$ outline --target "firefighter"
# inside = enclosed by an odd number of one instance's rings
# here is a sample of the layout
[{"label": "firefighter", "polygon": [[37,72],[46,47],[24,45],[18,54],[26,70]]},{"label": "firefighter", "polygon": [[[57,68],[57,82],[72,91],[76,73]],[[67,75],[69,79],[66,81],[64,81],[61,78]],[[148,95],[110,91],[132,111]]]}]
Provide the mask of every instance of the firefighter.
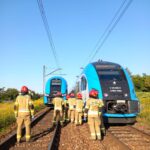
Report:
[{"label": "firefighter", "polygon": [[29,91],[27,87],[26,86],[22,86],[21,90],[21,94],[17,96],[14,107],[15,115],[15,116],[17,120],[17,142],[20,143],[21,137],[22,127],[23,123],[25,124],[26,132],[26,141],[29,142],[31,137],[31,126],[30,128],[31,121],[31,117],[33,120],[34,116],[34,106],[32,101],[31,98],[28,93]]},{"label": "firefighter", "polygon": [[80,124],[81,126],[82,122],[83,110],[84,103],[82,99],[82,94],[81,93],[77,93],[76,105],[75,116],[75,124],[78,125]]},{"label": "firefighter", "polygon": [[64,104],[64,100],[63,100],[61,92],[57,92],[55,98],[54,97],[52,103],[54,104],[54,108],[53,123],[55,126],[56,122],[60,121],[60,124],[63,125],[63,118]]},{"label": "firefighter", "polygon": [[76,101],[75,94],[74,93],[70,93],[70,98],[68,100],[69,109],[68,114],[69,121],[71,121],[71,123],[74,123],[75,119],[75,113]]},{"label": "firefighter", "polygon": [[69,110],[68,99],[70,98],[69,94],[67,94],[65,104],[65,121],[69,122],[68,112]]},{"label": "firefighter", "polygon": [[69,94],[67,94],[66,99],[68,100],[70,98]]},{"label": "firefighter", "polygon": [[89,94],[89,98],[86,103],[85,110],[85,114],[89,115],[88,116],[88,122],[90,130],[91,135],[91,139],[95,139],[93,140],[99,139],[100,141],[101,137],[101,132],[100,128],[101,124],[101,112],[102,114],[101,110],[104,105],[102,100],[101,100],[97,98],[98,96],[98,92],[95,90],[91,90]]}]

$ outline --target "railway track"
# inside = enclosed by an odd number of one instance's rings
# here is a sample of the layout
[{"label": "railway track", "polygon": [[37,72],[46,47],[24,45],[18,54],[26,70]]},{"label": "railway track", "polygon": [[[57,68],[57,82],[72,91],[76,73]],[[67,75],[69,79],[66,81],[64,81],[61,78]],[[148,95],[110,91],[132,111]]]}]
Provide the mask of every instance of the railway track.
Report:
[{"label": "railway track", "polygon": [[57,150],[58,148],[60,138],[60,134],[61,128],[59,123],[57,123],[55,129],[53,136],[48,146],[48,150]]},{"label": "railway track", "polygon": [[58,150],[103,150],[104,148],[104,146],[99,142],[101,141],[94,141],[90,139],[90,135],[89,130],[87,123],[84,123],[84,124],[80,126],[76,126],[75,124],[70,123],[68,124],[64,127],[61,130],[60,140]]},{"label": "railway track", "polygon": [[[0,146],[0,150],[2,149],[6,150],[4,149],[9,149],[10,147],[16,143],[16,131],[17,130],[13,131],[8,135],[7,136],[6,138],[2,139],[1,138]],[[34,120],[32,120],[31,126],[35,126],[33,125],[37,124],[38,121],[45,115],[46,115],[46,113],[50,111],[49,108],[46,108],[40,112],[35,116]],[[25,132],[25,127],[23,126],[22,130],[22,134],[26,133]]]},{"label": "railway track", "polygon": [[86,123],[81,126],[76,126],[73,124],[68,124],[66,127],[62,128],[61,133],[59,145],[58,149],[61,150],[86,150],[149,150],[150,148],[150,136],[138,130],[131,126],[111,126],[107,131],[107,133],[103,140],[101,141],[98,140],[94,141],[90,139],[90,134],[88,124],[87,125]]},{"label": "railway track", "polygon": [[70,123],[65,126],[65,127],[61,129],[60,124],[58,124],[54,127],[52,124],[53,112],[53,110],[48,109],[36,118],[32,123],[32,141],[28,143],[26,142],[25,141],[25,137],[23,137],[21,143],[19,144],[16,143],[16,134],[12,135],[0,144],[0,150],[8,150],[6,149],[15,150],[49,150],[81,150],[115,150],[150,150],[150,135],[143,132],[137,129],[132,126],[110,126],[107,131],[106,135],[102,141],[96,140],[98,141],[94,141],[90,139],[90,134],[88,124],[86,123],[80,126],[76,126],[76,125]]},{"label": "railway track", "polygon": [[147,134],[131,126],[111,126],[110,128],[109,126],[108,133],[113,137],[118,140],[118,141],[126,146],[127,146],[128,149],[133,150],[150,150],[150,135]]},{"label": "railway track", "polygon": [[[0,144],[0,150],[8,150],[6,149],[13,150],[45,150],[49,149],[50,150],[57,149],[59,142],[60,129],[60,125],[58,123],[55,128],[52,124],[53,114],[53,110],[47,109],[44,112],[38,116],[33,120],[32,125],[31,133],[32,137],[30,142],[25,142],[25,136],[22,137],[21,143],[16,143],[16,135],[16,131],[14,131],[15,133],[13,133],[10,137],[6,139],[1,143]],[[23,132],[24,134],[24,131]]]}]

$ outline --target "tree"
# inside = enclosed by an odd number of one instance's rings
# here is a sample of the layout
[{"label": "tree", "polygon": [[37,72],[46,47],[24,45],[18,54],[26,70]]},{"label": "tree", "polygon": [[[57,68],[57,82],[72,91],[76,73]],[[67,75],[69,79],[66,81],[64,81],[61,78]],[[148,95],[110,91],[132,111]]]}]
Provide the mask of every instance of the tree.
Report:
[{"label": "tree", "polygon": [[132,79],[134,83],[135,89],[137,91],[141,91],[141,90],[143,86],[143,81],[141,80],[141,76],[139,75],[134,75],[133,74]]},{"label": "tree", "polygon": [[42,96],[34,91],[32,91],[30,90],[29,94],[30,94],[32,99],[35,100],[39,99],[39,98]]},{"label": "tree", "polygon": [[15,100],[15,99],[19,93],[17,89],[12,88],[8,88],[6,91],[0,92],[0,102],[5,101],[11,100]]},{"label": "tree", "polygon": [[150,91],[150,74],[148,77],[147,74],[144,78],[144,84],[145,90],[146,92]]},{"label": "tree", "polygon": [[143,74],[142,76],[138,75],[132,75],[132,79],[134,83],[135,89],[137,91],[150,92],[150,75]]}]

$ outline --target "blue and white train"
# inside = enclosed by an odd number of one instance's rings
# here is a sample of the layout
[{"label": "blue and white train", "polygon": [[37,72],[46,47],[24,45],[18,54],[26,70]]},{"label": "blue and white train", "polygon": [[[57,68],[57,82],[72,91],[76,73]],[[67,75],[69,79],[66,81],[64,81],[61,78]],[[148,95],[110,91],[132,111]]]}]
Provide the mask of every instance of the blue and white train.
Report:
[{"label": "blue and white train", "polygon": [[59,76],[54,76],[50,78],[49,78],[46,83],[45,89],[44,100],[44,104],[47,105],[51,105],[52,103],[52,98],[54,98],[56,93],[59,91],[60,93],[61,91],[64,100],[66,99],[66,95],[68,92],[68,90],[67,81],[63,78]]},{"label": "blue and white train", "polygon": [[139,101],[137,97],[136,96],[133,83],[130,76],[126,70],[118,64],[110,62],[102,61],[97,61],[99,62],[94,62],[87,65],[84,69],[80,77],[78,87],[79,91],[82,93],[84,101],[86,102],[86,101],[89,97],[89,92],[91,89],[95,89],[99,91],[98,98],[104,101],[105,108],[103,115],[104,121],[106,123],[134,123],[136,119],[136,117],[139,112]]}]

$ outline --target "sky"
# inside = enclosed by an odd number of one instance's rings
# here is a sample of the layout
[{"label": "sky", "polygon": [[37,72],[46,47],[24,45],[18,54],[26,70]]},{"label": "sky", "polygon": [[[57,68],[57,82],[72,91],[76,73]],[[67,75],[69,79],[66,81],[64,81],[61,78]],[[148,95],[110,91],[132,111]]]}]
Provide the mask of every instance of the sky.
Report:
[{"label": "sky", "polygon": [[[43,65],[46,65],[46,74],[50,73],[57,68],[57,66],[48,39],[40,13],[37,2],[37,0],[0,0],[0,87],[13,88],[20,89],[22,85],[26,85],[31,89],[42,94],[43,72]],[[55,73],[67,74],[62,76],[68,81],[69,90],[73,87],[78,76],[81,72],[81,67],[85,67],[90,61],[91,54],[95,52],[95,48],[96,44],[115,15],[124,0],[43,0],[43,4],[54,44],[59,65],[62,70]],[[96,61],[99,59],[117,63],[130,70],[134,74],[141,74],[143,73],[150,74],[150,0],[133,0],[131,4],[112,31],[107,39],[96,55],[91,61],[92,62]],[[51,76],[46,76],[46,80]],[[130,0],[126,0],[127,4]],[[98,46],[101,44],[100,41]]]}]

